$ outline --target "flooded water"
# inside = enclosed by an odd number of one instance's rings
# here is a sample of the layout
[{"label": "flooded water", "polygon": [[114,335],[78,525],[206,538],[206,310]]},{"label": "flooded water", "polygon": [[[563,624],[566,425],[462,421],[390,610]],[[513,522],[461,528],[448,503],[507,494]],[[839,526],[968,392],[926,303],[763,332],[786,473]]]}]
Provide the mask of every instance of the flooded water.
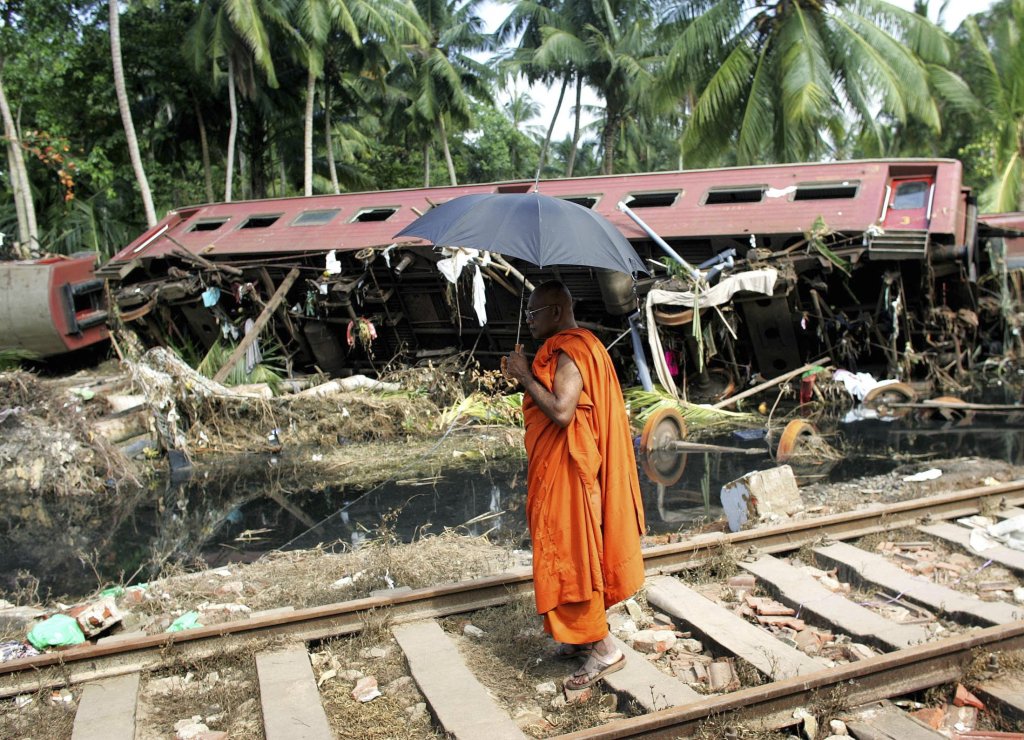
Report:
[{"label": "flooded water", "polygon": [[[80,595],[95,590],[98,581],[145,580],[167,562],[219,566],[232,562],[251,561],[272,550],[305,548],[341,542],[353,546],[384,531],[404,542],[449,528],[514,546],[529,546],[525,520],[526,460],[507,460],[444,472],[432,478],[397,478],[368,491],[329,487],[316,490],[293,490],[266,454],[241,458],[230,468],[184,482],[166,482],[132,500],[125,500],[107,520],[69,523],[51,514],[32,522],[31,537],[11,538],[0,556],[0,576],[8,592],[18,586],[17,571],[27,570],[40,580],[41,593]],[[901,419],[820,422],[822,435],[842,453],[842,459],[816,469],[796,469],[800,479],[838,481],[891,471],[897,464],[938,458],[980,456],[1024,466],[1024,411],[1012,415],[978,414],[967,420],[924,419],[910,414]],[[701,523],[723,517],[719,493],[723,485],[751,471],[775,466],[771,451],[776,443],[754,429],[701,439],[702,443],[752,450],[752,454],[706,452],[664,453],[639,458],[640,478],[649,533],[684,532]],[[90,541],[110,542],[102,551],[86,549]]]}]

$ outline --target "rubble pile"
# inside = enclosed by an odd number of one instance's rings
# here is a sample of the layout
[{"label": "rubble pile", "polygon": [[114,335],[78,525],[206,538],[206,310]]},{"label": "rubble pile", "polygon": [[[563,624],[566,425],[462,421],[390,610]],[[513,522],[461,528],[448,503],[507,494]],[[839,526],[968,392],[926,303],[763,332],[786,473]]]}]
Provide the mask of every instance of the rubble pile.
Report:
[{"label": "rubble pile", "polygon": [[923,577],[933,582],[971,593],[984,601],[1012,601],[1024,604],[1024,587],[1021,582],[1009,569],[984,559],[984,552],[979,554],[979,559],[963,553],[953,552],[930,540],[914,541],[880,541],[875,549],[907,572]]}]

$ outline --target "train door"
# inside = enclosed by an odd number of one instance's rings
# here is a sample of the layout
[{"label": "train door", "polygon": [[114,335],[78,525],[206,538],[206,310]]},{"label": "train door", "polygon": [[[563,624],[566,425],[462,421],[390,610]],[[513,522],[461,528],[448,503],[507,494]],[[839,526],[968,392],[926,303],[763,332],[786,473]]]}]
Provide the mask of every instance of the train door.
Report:
[{"label": "train door", "polygon": [[931,175],[909,177],[895,177],[891,179],[886,192],[886,201],[883,209],[882,226],[886,229],[927,230],[929,223],[934,192],[935,178]]}]

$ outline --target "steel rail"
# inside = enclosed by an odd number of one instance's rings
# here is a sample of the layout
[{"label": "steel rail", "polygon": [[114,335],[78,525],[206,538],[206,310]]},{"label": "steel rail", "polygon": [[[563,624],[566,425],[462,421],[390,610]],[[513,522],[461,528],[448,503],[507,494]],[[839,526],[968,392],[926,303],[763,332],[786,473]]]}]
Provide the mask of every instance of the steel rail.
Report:
[{"label": "steel rail", "polygon": [[[294,610],[271,610],[246,619],[169,634],[112,636],[99,642],[0,664],[0,698],[43,688],[82,682],[162,666],[183,657],[196,659],[231,651],[258,637],[313,641],[360,632],[369,615],[385,610],[393,623],[443,617],[508,603],[515,595],[532,592],[531,568],[519,568],[499,574],[467,581]],[[976,488],[734,533],[700,534],[679,543],[650,547],[643,550],[648,575],[665,574],[691,568],[727,548],[744,548],[762,553],[788,552],[827,537],[838,540],[855,538],[874,532],[890,530],[932,519],[945,519],[972,515],[983,509],[1024,503],[1024,480],[995,486]],[[21,675],[32,670],[30,679]]]},{"label": "steel rail", "polygon": [[686,738],[698,733],[701,724],[713,717],[730,724],[747,723],[754,729],[775,730],[794,725],[793,710],[813,704],[816,695],[823,696],[825,692],[836,692],[831,701],[838,699],[849,707],[906,694],[959,679],[977,651],[1015,650],[1024,647],[1024,621],[1017,621],[859,661],[714,697],[680,707],[662,710],[637,717],[612,721],[599,727],[559,736],[560,740],[607,740],[613,738]]}]

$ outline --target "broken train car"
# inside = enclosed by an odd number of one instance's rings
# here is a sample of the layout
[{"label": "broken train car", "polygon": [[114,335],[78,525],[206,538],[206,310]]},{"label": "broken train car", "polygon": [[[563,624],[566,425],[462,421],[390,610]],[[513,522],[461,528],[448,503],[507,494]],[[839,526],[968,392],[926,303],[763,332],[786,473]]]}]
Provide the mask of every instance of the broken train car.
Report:
[{"label": "broken train car", "polygon": [[[635,385],[653,359],[661,381],[692,400],[720,397],[755,375],[770,379],[825,355],[839,366],[909,379],[936,373],[966,373],[983,356],[1020,351],[1020,336],[1007,331],[1006,278],[1003,239],[1022,233],[1006,224],[980,221],[958,161],[942,159],[885,159],[572,178],[540,182],[539,192],[597,210],[619,228],[651,266],[652,276],[635,280],[622,274],[578,267],[539,268],[517,261],[394,238],[395,234],[431,207],[463,194],[488,192],[529,192],[532,182],[510,182],[206,204],[177,209],[114,256],[97,274],[110,281],[119,318],[151,344],[207,348],[219,341],[233,343],[255,328],[264,347],[274,340],[290,374],[320,371],[336,376],[375,372],[393,360],[413,364],[469,350],[484,367],[495,367],[520,336],[523,287],[555,277],[565,282],[575,298],[577,319],[611,344],[626,385]],[[690,295],[689,303],[648,305],[651,294]],[[636,341],[645,322],[647,343],[616,341],[633,327]]]}]

